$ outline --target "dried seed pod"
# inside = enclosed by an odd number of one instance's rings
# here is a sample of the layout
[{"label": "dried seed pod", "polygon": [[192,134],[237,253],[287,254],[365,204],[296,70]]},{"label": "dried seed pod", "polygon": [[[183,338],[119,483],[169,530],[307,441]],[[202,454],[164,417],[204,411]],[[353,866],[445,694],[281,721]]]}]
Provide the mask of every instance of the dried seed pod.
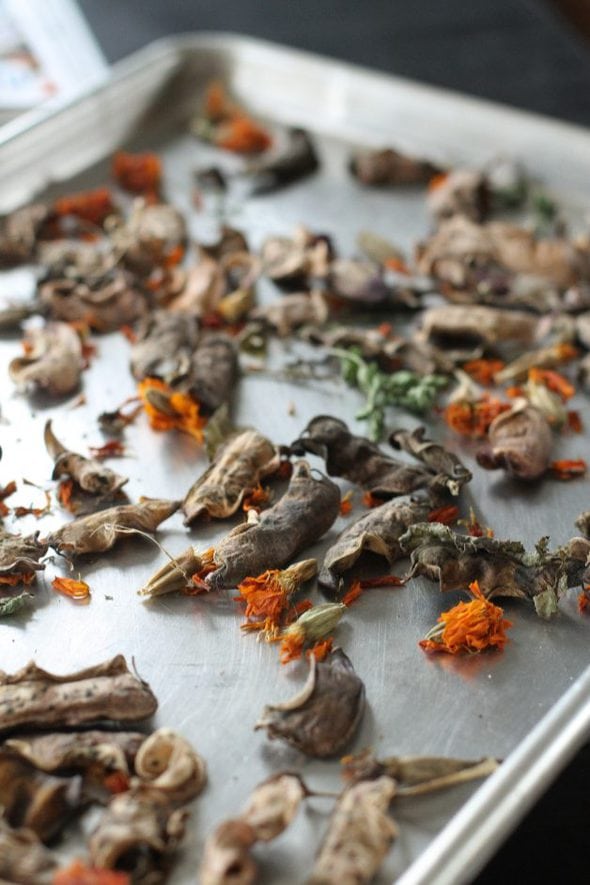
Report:
[{"label": "dried seed pod", "polygon": [[458,353],[465,352],[468,359],[474,347],[489,346],[506,341],[514,341],[529,347],[533,342],[537,331],[539,319],[525,312],[512,310],[505,310],[477,305],[471,306],[468,311],[463,306],[447,305],[425,310],[422,319],[422,326],[419,338],[444,349],[452,349]]},{"label": "dried seed pod", "polygon": [[194,483],[184,499],[182,506],[186,526],[204,514],[220,519],[228,517],[237,511],[245,495],[255,488],[263,476],[274,471],[278,466],[278,455],[274,445],[265,437],[253,429],[233,434],[217,451],[212,464]]},{"label": "dried seed pod", "polygon": [[48,420],[45,425],[44,436],[44,441],[48,452],[54,461],[54,468],[51,479],[58,479],[64,475],[72,478],[77,484],[80,490],[94,496],[114,496],[128,482],[127,478],[119,475],[95,459],[90,459],[69,450],[57,439],[52,429],[52,421]]},{"label": "dried seed pod", "polygon": [[495,771],[499,764],[498,760],[488,757],[475,760],[465,760],[446,757],[414,756],[401,757],[397,756],[387,757],[381,760],[376,758],[371,750],[365,750],[354,756],[345,757],[342,761],[344,766],[343,776],[347,779],[357,781],[372,779],[385,775],[393,779],[399,786],[398,792],[405,795],[426,793],[446,788],[475,779],[485,777]]},{"label": "dried seed pod", "polygon": [[35,834],[29,829],[13,829],[4,820],[0,818],[0,878],[4,881],[21,885],[52,885],[53,877],[57,863],[53,853],[46,849]]},{"label": "dried seed pod", "polygon": [[307,795],[307,791],[300,777],[295,774],[284,773],[272,776],[257,787],[250,796],[246,806],[240,816],[254,831],[256,840],[267,842],[276,838],[289,826],[298,811],[301,801]]},{"label": "dried seed pod", "polygon": [[549,596],[556,602],[565,587],[578,585],[582,578],[587,548],[575,550],[573,546],[575,539],[567,545],[554,551],[548,550],[546,539],[539,541],[533,554],[527,553],[521,542],[501,541],[494,538],[459,535],[443,524],[424,523],[411,526],[400,541],[403,550],[410,554],[410,570],[407,578],[421,575],[432,581],[438,582],[441,591],[464,589],[476,580],[487,599],[499,596],[510,596],[533,601],[539,614]]},{"label": "dried seed pod", "polygon": [[39,561],[47,552],[49,546],[47,542],[38,540],[38,533],[25,537],[0,530],[0,578],[14,577],[19,575],[28,576],[32,572],[45,569],[45,564]]},{"label": "dried seed pod", "polygon": [[350,661],[341,649],[335,649],[324,662],[318,662],[311,655],[309,676],[305,685],[299,694],[284,703],[266,706],[255,729],[265,728],[270,739],[281,738],[309,756],[321,758],[333,756],[342,751],[352,738],[364,713],[365,697],[364,685],[354,670]]},{"label": "dried seed pod", "polygon": [[329,288],[335,295],[363,308],[374,306],[381,307],[391,299],[392,291],[385,281],[383,269],[374,263],[355,259],[335,259],[330,265],[328,280]]},{"label": "dried seed pod", "polygon": [[372,186],[400,186],[426,183],[434,176],[440,173],[440,169],[429,162],[409,156],[392,149],[381,149],[361,152],[355,155],[350,164],[351,172],[362,184]]},{"label": "dried seed pod", "polygon": [[258,841],[268,842],[280,835],[289,825],[298,811],[302,799],[307,795],[307,791],[299,776],[286,773],[273,776],[258,786],[251,795],[245,808],[239,817],[222,822],[206,841],[199,881],[204,885],[248,885],[255,882],[258,870],[249,850]]},{"label": "dried seed pod", "polygon": [[250,849],[256,841],[256,835],[252,827],[246,822],[240,819],[226,821],[220,824],[206,841],[201,866],[199,872],[199,882],[203,885],[254,885],[257,879],[258,871],[256,864],[250,853]]},{"label": "dried seed pod", "polygon": [[205,762],[185,739],[170,729],[160,728],[145,739],[138,751],[135,760],[135,771],[146,786],[162,795],[168,803],[174,806],[181,805],[196,797],[204,788],[207,778]]},{"label": "dried seed pod", "polygon": [[310,885],[363,885],[371,882],[398,834],[398,829],[387,813],[390,804],[396,793],[396,783],[391,777],[383,776],[374,780],[362,781],[346,788],[338,800],[331,816],[327,832],[321,845],[309,881]]},{"label": "dried seed pod", "polygon": [[281,299],[264,306],[256,308],[250,312],[249,319],[263,321],[273,328],[280,337],[286,337],[299,328],[306,325],[315,326],[322,326],[329,319],[329,306],[322,292],[318,290],[313,290],[309,293],[296,293],[285,295]]},{"label": "dried seed pod", "polygon": [[263,512],[256,522],[248,522],[237,527],[216,546],[214,552],[214,561],[216,568],[205,577],[205,583],[211,590],[235,587],[248,576],[259,575],[267,569],[283,567],[302,550],[314,543],[328,530],[338,516],[340,501],[340,492],[337,486],[322,475],[315,479],[307,462],[299,460],[294,466],[288,490],[278,502]]},{"label": "dried seed pod", "polygon": [[276,236],[267,238],[262,246],[260,255],[264,273],[277,284],[289,287],[300,286],[305,287],[310,276],[325,276],[328,271],[328,262],[333,257],[331,244],[327,237],[313,234],[304,227],[298,227],[292,238]]},{"label": "dried seed pod", "polygon": [[199,262],[186,272],[184,283],[178,293],[166,304],[169,311],[178,312],[196,317],[201,317],[215,313],[226,290],[226,283],[224,274],[220,263],[201,251]]},{"label": "dried seed pod", "polygon": [[479,171],[466,169],[456,169],[434,182],[434,186],[429,191],[427,201],[429,211],[438,222],[456,215],[464,216],[476,222],[482,221],[488,213],[490,205],[490,194],[488,182],[486,176]]},{"label": "dried seed pod", "polygon": [[[400,462],[383,453],[377,444],[366,438],[351,434],[344,422],[331,416],[317,416],[310,421],[300,438],[291,444],[291,451],[297,454],[309,452],[324,458],[328,475],[342,477],[360,486],[374,496],[385,500],[391,497],[408,494],[420,488],[440,489],[444,485],[451,486],[456,480],[460,463],[442,448],[426,441],[424,445],[433,446],[429,451],[436,451],[437,463],[440,467],[444,463],[452,472],[451,476],[438,475],[426,467]],[[462,476],[470,474],[463,467]]]},{"label": "dried seed pod", "polygon": [[157,882],[162,880],[164,859],[176,849],[184,836],[185,826],[189,812],[185,808],[176,809],[155,791],[148,795],[140,791],[129,790],[113,797],[88,842],[88,851],[92,866],[107,869],[117,869],[123,862],[125,869],[132,868],[134,881]]},{"label": "dried seed pod", "polygon": [[147,312],[148,304],[145,297],[133,284],[126,272],[116,269],[95,280],[66,278],[50,280],[40,285],[39,300],[52,319],[67,322],[84,322],[93,330],[103,333],[115,331],[126,325],[134,323]]},{"label": "dried seed pod", "polygon": [[550,425],[540,410],[533,407],[524,400],[515,404],[512,409],[497,416],[490,425],[488,433],[488,440],[477,452],[477,463],[487,469],[504,469],[509,475],[526,480],[535,480],[544,474],[550,466],[553,437]]},{"label": "dried seed pod", "polygon": [[75,391],[79,385],[83,364],[82,349],[80,339],[76,331],[66,324],[55,322],[50,323],[39,329],[31,329],[26,332],[25,337],[26,356],[14,358],[9,365],[9,375],[17,386],[45,392],[51,396],[58,397],[67,395]]},{"label": "dried seed pod", "polygon": [[189,372],[192,356],[198,342],[198,326],[195,318],[185,314],[174,313],[164,310],[156,310],[143,320],[138,328],[136,341],[133,345],[130,358],[131,371],[135,379],[140,381],[148,377],[154,377],[169,382],[185,375]]},{"label": "dried seed pod", "polygon": [[8,268],[23,263],[32,261],[35,255],[38,239],[42,228],[51,213],[47,205],[40,203],[35,203],[21,208],[11,213],[3,219],[0,228],[0,268]]},{"label": "dried seed pod", "polygon": [[279,154],[273,159],[264,160],[250,165],[247,171],[253,182],[252,194],[266,194],[291,184],[304,178],[316,171],[319,167],[319,160],[312,139],[304,129],[298,128],[290,128],[287,132],[287,143]]},{"label": "dried seed pod", "polygon": [[201,338],[193,355],[188,376],[179,386],[179,390],[190,394],[199,404],[204,415],[211,415],[219,408],[230,400],[237,383],[239,371],[238,362],[238,353],[235,341],[230,336],[223,333],[208,333]]},{"label": "dried seed pod", "polygon": [[249,253],[249,249],[247,239],[241,231],[225,224],[221,224],[219,239],[215,242],[208,244],[199,243],[199,249],[201,253],[206,255],[215,260],[220,261],[225,258],[236,253]]},{"label": "dried seed pod", "polygon": [[363,516],[344,530],[326,552],[318,581],[323,590],[330,595],[334,595],[342,590],[343,582],[342,575],[351,569],[363,552],[369,551],[385,558],[390,565],[405,555],[400,546],[399,539],[413,523],[425,521],[431,507],[425,502],[395,499],[370,510]]},{"label": "dried seed pod", "polygon": [[423,463],[434,475],[430,485],[432,492],[447,491],[454,496],[459,495],[463,485],[471,481],[472,477],[471,473],[454,453],[448,451],[442,446],[424,437],[425,427],[417,427],[414,431],[400,430],[395,431],[389,436],[389,441],[392,446],[409,454]]},{"label": "dried seed pod", "polygon": [[15,331],[19,330],[23,321],[36,314],[41,312],[41,307],[38,301],[32,300],[25,303],[20,303],[8,304],[0,309],[0,332]]},{"label": "dried seed pod", "polygon": [[203,567],[203,560],[196,548],[190,547],[181,554],[167,562],[151,577],[140,591],[139,595],[151,598],[161,595],[180,591],[190,585],[192,575],[199,572]]},{"label": "dried seed pod", "polygon": [[0,672],[0,732],[13,731],[18,728],[43,728],[86,725],[111,720],[118,722],[140,721],[151,716],[157,708],[157,701],[148,685],[130,672],[123,655],[119,655],[101,664],[63,676],[52,674],[38,667],[32,662],[13,675]]},{"label": "dried seed pod", "polygon": [[59,553],[66,556],[75,556],[84,554],[105,552],[113,547],[118,541],[131,535],[134,531],[153,533],[163,521],[169,518],[180,507],[180,502],[157,499],[144,498],[139,503],[108,508],[100,512],[79,518],[61,527],[47,537],[47,543]]},{"label": "dried seed pod", "polygon": [[12,756],[8,752],[0,750],[0,800],[5,818],[10,825],[17,828],[23,827],[34,832],[44,843],[57,835],[75,812],[80,809],[83,803],[81,792],[81,778],[77,776],[65,778],[51,775],[37,771],[28,763]]},{"label": "dried seed pod", "polygon": [[575,525],[582,533],[586,538],[590,538],[590,511],[584,511],[579,515],[575,521]]},{"label": "dried seed pod", "polygon": [[571,241],[557,237],[537,239],[532,231],[506,222],[491,222],[482,226],[461,215],[456,215],[442,223],[434,235],[417,247],[418,271],[430,275],[457,288],[464,288],[475,267],[482,268],[498,267],[517,274],[530,274],[542,277],[560,289],[564,289],[589,276],[589,247],[585,240]]},{"label": "dried seed pod", "polygon": [[576,349],[567,344],[558,343],[554,344],[522,354],[494,375],[494,380],[496,384],[518,381],[525,379],[529,370],[533,368],[542,369],[552,369],[560,366],[577,355]]},{"label": "dried seed pod", "polygon": [[115,251],[121,258],[125,266],[138,273],[147,276],[155,266],[163,264],[174,249],[184,245],[187,236],[186,223],[181,213],[174,207],[165,203],[146,204],[143,200],[139,199],[134,202],[131,214],[124,222],[118,219],[109,219],[109,237]]},{"label": "dried seed pod", "polygon": [[145,740],[145,735],[139,732],[111,731],[91,729],[79,732],[55,732],[33,735],[17,734],[4,741],[3,747],[32,764],[35,768],[48,773],[55,773],[76,771],[85,772],[89,769],[98,770],[103,774],[116,771],[127,773],[132,765],[140,746]]}]

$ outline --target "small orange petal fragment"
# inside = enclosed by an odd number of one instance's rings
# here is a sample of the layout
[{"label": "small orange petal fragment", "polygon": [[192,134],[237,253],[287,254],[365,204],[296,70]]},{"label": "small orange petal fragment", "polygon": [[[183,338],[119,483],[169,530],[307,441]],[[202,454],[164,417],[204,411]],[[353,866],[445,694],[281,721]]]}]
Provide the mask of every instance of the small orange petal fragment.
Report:
[{"label": "small orange petal fragment", "polygon": [[585,475],[587,468],[587,462],[583,459],[564,459],[554,461],[550,464],[550,468],[558,480],[570,480]]},{"label": "small orange petal fragment", "polygon": [[467,362],[462,367],[464,371],[478,383],[483,386],[491,386],[495,383],[494,380],[495,374],[502,370],[506,364],[502,360],[490,359],[476,359]]},{"label": "small orange petal fragment", "polygon": [[98,226],[102,225],[105,219],[115,211],[115,207],[111,193],[107,188],[98,188],[94,190],[74,194],[57,199],[53,205],[53,210],[59,217],[74,216],[84,221]]},{"label": "small orange petal fragment", "polygon": [[340,504],[340,516],[347,516],[351,513],[352,509],[352,491],[349,490],[342,496]]},{"label": "small orange petal fragment", "polygon": [[459,508],[455,505],[446,505],[432,510],[428,515],[428,522],[437,522],[446,525],[452,525],[457,519],[459,512]]},{"label": "small orange petal fragment", "polygon": [[331,653],[333,646],[333,638],[328,638],[319,641],[310,649],[306,653],[306,657],[309,657],[313,655],[318,662],[324,661],[327,656]]},{"label": "small orange petal fragment", "polygon": [[105,776],[103,783],[106,789],[110,792],[114,794],[125,792],[129,789],[130,783],[129,775],[122,771],[114,771]]},{"label": "small orange petal fragment", "polygon": [[579,433],[583,432],[583,425],[581,417],[579,412],[574,410],[567,411],[567,426],[572,432]]},{"label": "small orange petal fragment", "polygon": [[90,587],[85,581],[64,577],[57,577],[53,579],[51,586],[54,590],[63,594],[77,601],[88,600],[90,597]]},{"label": "small orange petal fragment", "polygon": [[383,500],[375,496],[370,492],[365,492],[363,495],[363,504],[368,508],[374,508],[379,506],[383,504]]},{"label": "small orange petal fragment", "polygon": [[351,605],[362,595],[363,589],[361,583],[359,580],[353,582],[351,586],[347,592],[342,598],[341,602],[347,606]]}]

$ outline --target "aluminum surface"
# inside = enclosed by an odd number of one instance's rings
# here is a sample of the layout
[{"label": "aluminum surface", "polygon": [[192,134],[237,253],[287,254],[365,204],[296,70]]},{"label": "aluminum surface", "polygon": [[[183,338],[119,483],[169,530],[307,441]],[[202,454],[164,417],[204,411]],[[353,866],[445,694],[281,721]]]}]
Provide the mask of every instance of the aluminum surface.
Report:
[{"label": "aluminum surface", "polygon": [[[189,217],[193,237],[212,237],[211,222],[194,212],[191,196],[192,171],[219,156],[186,133],[186,123],[210,76],[223,76],[237,95],[272,121],[307,124],[316,134],[323,162],[320,174],[281,193],[228,204],[226,220],[246,231],[254,249],[268,233],[289,233],[298,222],[331,234],[343,255],[353,252],[357,231],[369,228],[408,249],[429,228],[421,191],[383,192],[361,190],[346,172],[350,144],[395,144],[445,161],[480,163],[499,154],[521,158],[549,187],[569,197],[576,217],[590,196],[590,135],[583,130],[243,38],[190,36],[151,47],[116,68],[112,83],[54,113],[37,112],[10,125],[0,141],[0,197],[3,209],[30,198],[51,182],[50,194],[103,182],[108,168],[102,160],[121,144],[153,146],[164,156],[166,193]],[[582,741],[590,728],[588,657],[589,623],[579,617],[573,591],[562,603],[559,617],[548,625],[522,604],[507,602],[506,610],[514,625],[505,654],[462,660],[425,657],[416,643],[457,596],[441,597],[435,586],[420,579],[405,589],[369,591],[345,620],[336,635],[366,684],[369,707],[353,748],[371,745],[380,753],[514,756],[483,787],[467,786],[428,798],[401,801],[394,811],[402,832],[378,880],[384,883],[405,872],[405,883],[467,881]],[[233,593],[141,603],[135,592],[163,560],[158,547],[137,540],[79,568],[92,587],[92,604],[79,607],[51,592],[52,566],[40,581],[39,604],[31,616],[4,622],[2,668],[11,672],[33,656],[41,666],[63,672],[124,652],[150,683],[161,703],[155,722],[180,729],[206,757],[211,775],[208,790],[195,804],[186,846],[171,882],[193,882],[203,839],[218,821],[240,809],[254,784],[281,768],[299,769],[312,786],[337,788],[338,764],[307,762],[301,756],[251,729],[264,703],[288,698],[303,683],[305,666],[279,667],[276,649],[241,635]],[[46,486],[52,467],[42,443],[42,424],[53,416],[55,433],[75,450],[101,441],[95,416],[133,392],[126,341],[119,334],[98,338],[99,355],[82,379],[88,405],[54,407],[14,394],[5,366],[19,350],[18,339],[0,341],[2,482],[21,475]],[[528,490],[477,468],[464,503],[475,502],[497,537],[517,537],[529,546],[546,533],[558,544],[575,534],[574,517],[588,506],[586,479],[566,484],[547,479]],[[252,424],[279,443],[289,443],[315,414],[331,412],[348,419],[356,431],[357,393],[337,384],[294,386],[262,375],[243,378],[235,402],[235,422]],[[128,431],[128,444],[136,456],[112,465],[130,476],[129,495],[182,496],[207,463],[204,454],[188,437],[155,434],[142,419]],[[312,800],[287,834],[258,853],[264,882],[290,883],[305,880],[327,816],[327,800]],[[173,555],[192,543],[207,547],[228,529],[215,524],[189,533],[175,515],[157,536]],[[0,275],[0,295],[26,294],[33,281],[27,270]],[[561,438],[555,457],[584,456],[587,436]],[[471,454],[437,424],[434,432],[473,464]],[[390,426],[413,427],[419,422],[402,412],[390,411]],[[62,519],[55,514],[20,526],[45,531]],[[271,285],[260,285],[261,300],[273,298]],[[339,519],[327,541],[347,523]],[[576,403],[588,423],[585,402]]]}]

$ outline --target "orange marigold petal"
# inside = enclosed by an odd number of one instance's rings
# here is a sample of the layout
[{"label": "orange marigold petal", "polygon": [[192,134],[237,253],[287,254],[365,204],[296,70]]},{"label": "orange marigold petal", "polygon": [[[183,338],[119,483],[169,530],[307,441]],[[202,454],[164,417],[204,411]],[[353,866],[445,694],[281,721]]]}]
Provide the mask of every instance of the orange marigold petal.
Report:
[{"label": "orange marigold petal", "polygon": [[587,470],[587,462],[583,459],[563,459],[554,461],[550,464],[550,468],[553,472],[556,478],[562,480],[569,480],[584,475]]},{"label": "orange marigold petal", "polygon": [[446,525],[451,525],[456,521],[459,513],[459,508],[455,505],[447,505],[432,510],[428,515],[428,522],[437,522]]},{"label": "orange marigold petal", "polygon": [[353,582],[351,586],[347,592],[342,598],[342,603],[349,607],[352,604],[362,595],[363,589],[361,582],[358,580]]},{"label": "orange marigold petal", "polygon": [[[505,619],[503,609],[486,599],[476,580],[468,587],[474,598],[469,602],[461,602],[439,616],[438,623],[444,625],[441,631],[439,627],[419,643],[425,651],[444,652],[451,654],[476,653],[489,649],[503,649],[507,641],[506,631],[512,626],[511,622]],[[436,638],[432,635],[436,632]]]},{"label": "orange marigold petal", "polygon": [[333,639],[331,637],[319,641],[310,649],[306,653],[306,657],[314,656],[317,662],[323,661],[331,653],[333,646]]},{"label": "orange marigold petal", "polygon": [[112,169],[113,176],[121,188],[131,193],[152,197],[158,193],[160,188],[162,172],[162,166],[159,157],[154,153],[150,152],[135,154],[119,151],[113,156]]},{"label": "orange marigold petal", "polygon": [[90,596],[90,587],[85,581],[64,577],[55,577],[51,585],[53,589],[75,600],[87,600]]},{"label": "orange marigold petal", "polygon": [[299,632],[293,631],[282,638],[280,650],[280,661],[282,665],[294,660],[301,658],[304,644],[304,637],[303,632]]},{"label": "orange marigold petal", "polygon": [[494,384],[494,376],[503,369],[505,364],[502,360],[490,359],[476,359],[467,362],[462,367],[464,371],[478,383],[484,386],[490,386]]},{"label": "orange marigold petal", "polygon": [[115,771],[108,774],[104,779],[103,783],[106,789],[110,792],[114,794],[125,792],[129,789],[130,783],[130,778],[124,771]]}]

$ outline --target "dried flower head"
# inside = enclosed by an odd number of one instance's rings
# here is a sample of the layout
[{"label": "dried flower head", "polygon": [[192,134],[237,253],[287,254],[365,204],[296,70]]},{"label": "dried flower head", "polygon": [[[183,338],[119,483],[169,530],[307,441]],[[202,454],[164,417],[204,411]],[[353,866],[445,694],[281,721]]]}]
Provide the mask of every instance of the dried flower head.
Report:
[{"label": "dried flower head", "polygon": [[436,625],[419,644],[425,651],[444,652],[451,654],[478,653],[484,650],[496,648],[502,650],[507,642],[506,630],[512,626],[511,622],[505,619],[503,609],[487,600],[479,587],[479,582],[475,581],[468,586],[473,598],[469,603],[461,602],[446,612],[441,614]]}]

